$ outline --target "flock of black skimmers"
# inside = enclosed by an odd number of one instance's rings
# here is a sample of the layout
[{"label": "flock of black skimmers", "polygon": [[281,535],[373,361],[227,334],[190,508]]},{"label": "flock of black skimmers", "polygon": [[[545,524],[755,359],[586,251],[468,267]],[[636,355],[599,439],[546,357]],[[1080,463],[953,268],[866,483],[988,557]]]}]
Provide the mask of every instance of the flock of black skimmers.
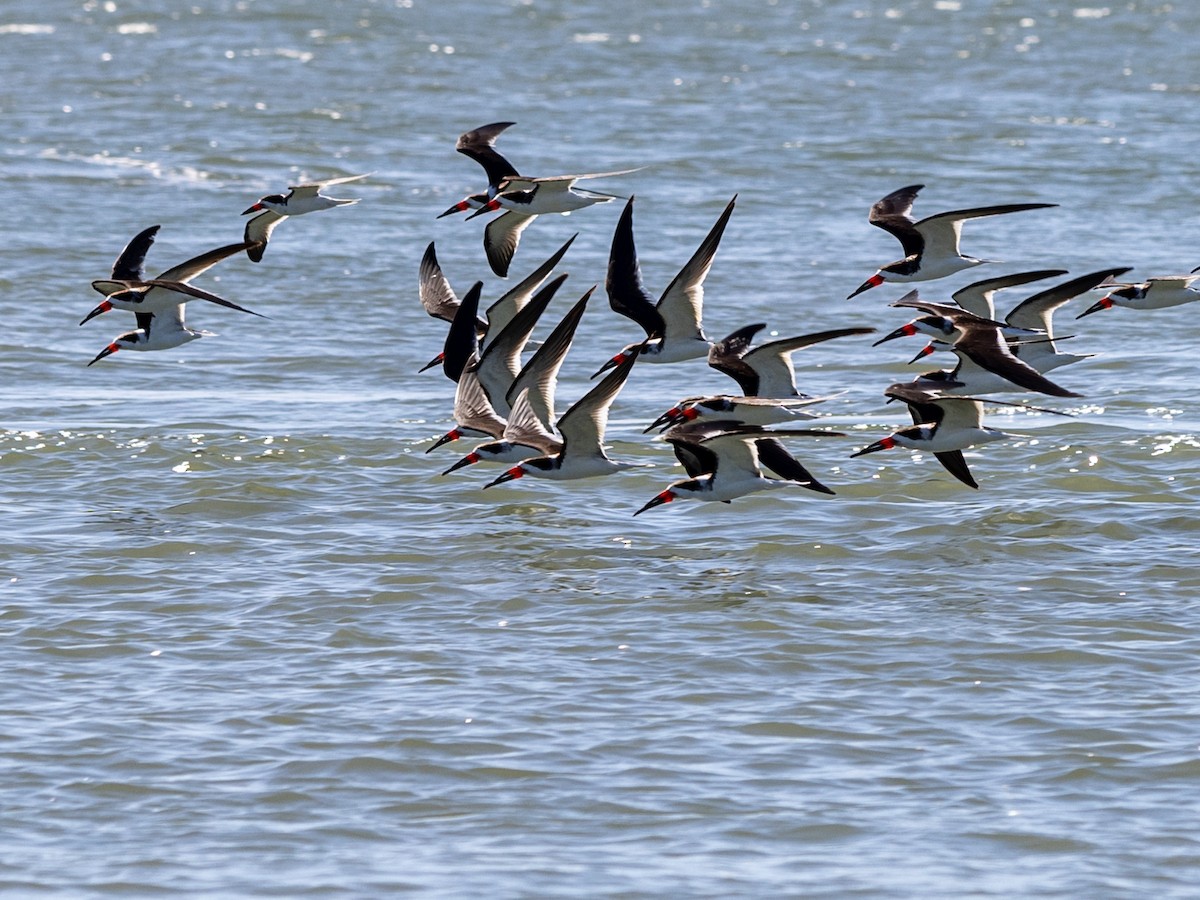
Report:
[{"label": "flock of black skimmers", "polygon": [[[604,441],[610,410],[636,364],[677,364],[701,358],[737,383],[737,393],[682,398],[645,428],[671,447],[687,476],[654,494],[634,515],[678,499],[729,502],[751,492],[789,487],[834,494],[786,448],[784,440],[847,436],[820,426],[812,409],[831,397],[809,396],[796,386],[793,353],[814,344],[872,334],[873,327],[841,328],[754,344],[765,323],[752,323],[715,342],[705,335],[702,322],[704,284],[737,201],[736,194],[657,300],[643,284],[634,237],[634,197],[627,198],[612,238],[605,288],[611,310],[636,322],[646,336],[616,351],[592,376],[601,380],[559,416],[556,412],[557,377],[596,285],[584,292],[539,343],[532,335],[568,274],[554,274],[575,236],[482,311],[482,280],[458,297],[443,271],[431,241],[419,266],[419,297],[427,313],[450,324],[442,349],[424,369],[439,367],[454,384],[454,425],[425,452],[468,436],[483,439],[441,474],[481,463],[501,463],[505,469],[484,488],[528,476],[557,480],[589,478],[647,465],[610,458]],[[1061,350],[1051,325],[1055,311],[1074,299],[1103,291],[1076,319],[1115,307],[1150,311],[1199,300],[1198,272],[1121,282],[1130,267],[1117,267],[1069,278],[1028,296],[999,318],[994,301],[998,292],[1068,275],[1063,269],[1016,272],[978,281],[954,292],[947,303],[928,302],[914,289],[890,305],[914,312],[912,320],[874,342],[874,346],[913,334],[929,339],[912,361],[940,352],[954,358],[955,364],[885,388],[885,398],[906,404],[913,422],[853,452],[852,458],[898,447],[929,452],[958,482],[978,488],[962,451],[1015,436],[983,424],[984,404],[1048,412],[1056,411],[991,395],[1010,392],[1076,399],[1078,394],[1048,377],[1048,373],[1091,356]],[[240,252],[259,262],[273,231],[286,218],[358,202],[325,196],[323,188],[368,177],[357,175],[292,186],[287,194],[264,196],[250,207],[242,242],[216,248],[146,279],[145,258],[160,226],[150,227],[134,237],[115,260],[110,277],[92,283],[105,298],[80,324],[115,308],[134,312],[138,327],[112,340],[88,365],[124,349],[163,351],[211,333],[186,327],[184,307],[192,299],[260,315],[190,283],[217,263]],[[511,123],[499,121],[460,135],[455,148],[484,168],[486,188],[455,203],[437,218],[470,211],[469,219],[494,212],[483,231],[484,254],[493,273],[507,279],[523,232],[540,216],[575,212],[623,198],[577,185],[638,170],[538,177],[522,176],[494,145]],[[907,285],[939,279],[991,262],[960,253],[961,228],[968,220],[1046,209],[1057,204],[1021,203],[952,210],[914,221],[911,210],[923,184],[893,190],[871,207],[867,222],[892,234],[901,244],[903,258],[881,266],[846,299],[886,284]]]},{"label": "flock of black skimmers", "polygon": [[199,299],[256,316],[261,315],[208,291],[193,286],[191,282],[221,261],[244,251],[252,262],[260,262],[274,230],[285,218],[356,203],[357,199],[332,198],[322,193],[323,188],[363,179],[368,175],[356,175],[290,186],[287,194],[264,195],[241,214],[256,214],[245,223],[242,242],[215,248],[167,269],[155,278],[145,278],[145,260],[161,226],[153,225],[138,233],[122,250],[113,264],[109,278],[94,280],[91,286],[106,298],[85,316],[79,325],[114,309],[134,312],[137,327],[116,337],[89,362],[89,366],[121,350],[157,351],[173,348],[214,333],[187,327],[185,320],[185,305],[189,300]]},{"label": "flock of black skimmers", "polygon": [[[834,494],[785,447],[784,440],[846,435],[814,426],[814,406],[830,398],[805,395],[796,387],[793,353],[812,344],[873,333],[874,327],[843,328],[754,344],[765,323],[752,323],[715,342],[706,337],[702,323],[704,283],[736,204],[735,196],[657,301],[643,284],[634,237],[634,198],[627,199],[613,235],[605,285],[610,309],[638,323],[646,337],[619,350],[592,376],[604,378],[559,416],[554,411],[558,374],[595,286],[578,299],[528,357],[535,327],[568,276],[551,276],[575,237],[481,313],[482,281],[458,297],[438,262],[434,243],[429,244],[419,270],[420,300],[430,316],[450,322],[443,349],[425,368],[439,365],[455,384],[454,426],[425,452],[471,435],[484,439],[442,473],[489,461],[506,466],[485,488],[527,476],[563,480],[608,475],[640,464],[609,458],[604,442],[610,410],[635,364],[675,364],[701,358],[736,381],[738,393],[683,398],[644,430],[659,430],[687,475],[654,495],[634,515],[676,500],[730,501],[753,491],[793,487]],[[1019,272],[978,281],[951,294],[952,303],[926,302],[914,289],[892,304],[917,316],[875,342],[875,346],[911,334],[929,339],[913,361],[939,351],[954,356],[955,364],[885,388],[884,397],[905,403],[914,422],[852,453],[853,458],[897,447],[928,451],[961,483],[978,488],[962,451],[1013,436],[983,423],[983,404],[1055,412],[1022,402],[992,399],[991,394],[1013,392],[1074,399],[1081,395],[1048,378],[1046,373],[1089,357],[1061,350],[1051,326],[1054,311],[1077,297],[1104,290],[1077,318],[1117,306],[1153,310],[1200,299],[1191,285],[1200,275],[1157,277],[1136,284],[1118,281],[1130,268],[1121,266],[1074,277],[1032,294],[998,319],[994,298],[1001,291],[1069,274],[1062,269]],[[626,172],[544,177],[521,176],[494,144],[512,122],[498,122],[461,134],[455,149],[483,166],[487,188],[456,203],[440,215],[500,213],[484,228],[484,250],[493,273],[506,278],[523,231],[540,215],[572,212],[619,197],[575,186],[581,180],[621,175]],[[911,211],[922,184],[892,191],[872,206],[867,220],[900,240],[903,258],[880,267],[847,298],[886,284],[906,285],[940,279],[992,261],[964,255],[959,248],[962,226],[969,220],[1049,208],[1056,204],[1022,203],[953,210],[914,221]]]}]

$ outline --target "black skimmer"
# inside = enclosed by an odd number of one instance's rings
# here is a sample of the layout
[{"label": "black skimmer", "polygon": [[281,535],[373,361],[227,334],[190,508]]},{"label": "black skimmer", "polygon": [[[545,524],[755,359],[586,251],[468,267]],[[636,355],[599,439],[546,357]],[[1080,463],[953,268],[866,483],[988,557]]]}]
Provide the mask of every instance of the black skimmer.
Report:
[{"label": "black skimmer", "polygon": [[547,282],[484,347],[474,365],[480,381],[499,415],[508,415],[511,403],[508,397],[509,391],[522,370],[522,354],[538,321],[558,290],[569,276],[564,273]]},{"label": "black skimmer", "polygon": [[503,208],[501,215],[489,221],[484,230],[484,248],[491,270],[500,277],[506,277],[523,232],[539,214],[566,213],[598,203],[611,201],[616,196],[573,188],[578,179],[608,177],[638,170],[624,170],[615,172],[536,178],[509,179],[501,184],[501,192],[490,198],[472,197],[463,202],[470,206],[475,200],[483,200],[468,219]]},{"label": "black skimmer", "polygon": [[248,221],[244,231],[244,240],[251,245],[246,251],[252,261],[257,262],[261,260],[274,229],[283,218],[359,203],[359,199],[347,199],[333,198],[320,193],[325,187],[356,181],[368,177],[372,173],[328,179],[289,186],[288,193],[264,195],[241,214],[260,213]]},{"label": "black skimmer", "polygon": [[[551,424],[555,417],[555,396],[558,374],[588,300],[593,292],[593,287],[578,301],[514,378],[505,377],[503,361],[496,364],[473,353],[459,381],[455,404],[455,415],[458,425],[439,440],[430,450],[470,433],[482,433],[509,444],[530,442],[517,440],[513,432],[538,437],[538,432],[520,422],[512,423],[512,408],[518,396],[525,395],[525,402],[540,421],[544,432],[552,434]],[[521,339],[517,333],[526,333],[567,275],[563,275],[536,296],[483,352],[485,358],[490,354],[506,358],[510,347]],[[508,421],[496,410],[498,404],[509,413]],[[493,381],[490,393],[486,382],[487,377]],[[509,330],[515,334],[512,338],[504,336]]]},{"label": "black skimmer", "polygon": [[[488,179],[488,186],[485,192],[470,195],[439,214],[439,218],[471,210],[479,210],[500,192],[512,189],[527,189],[532,187],[532,181],[521,177],[509,161],[494,148],[495,141],[502,132],[515,123],[501,121],[460,134],[455,149],[479,163],[484,169]],[[484,249],[491,268],[498,277],[506,277],[522,233],[536,216],[518,212],[507,212],[488,223],[484,232]]]},{"label": "black skimmer", "polygon": [[957,307],[920,301],[917,292],[913,291],[892,305],[897,306],[905,305],[927,310],[928,314],[914,319],[874,342],[873,347],[901,337],[922,334],[931,337],[938,346],[933,349],[948,349],[972,328],[998,330],[1006,340],[1028,339],[1039,331],[1014,327],[1005,322],[983,318]]},{"label": "black skimmer", "polygon": [[612,177],[632,173],[640,170],[635,168],[608,172],[521,178],[505,182],[502,189],[471,214],[468,219],[501,209],[517,212],[527,216],[568,213],[597,204],[619,199],[616,195],[576,187],[576,183],[581,180]]},{"label": "black skimmer", "polygon": [[[422,258],[419,269],[419,299],[426,313],[432,317],[448,322],[453,322],[455,314],[461,302],[446,277],[437,259],[434,242],[430,242]],[[487,320],[481,317],[476,318],[476,331],[478,336],[482,336],[487,330]]]},{"label": "black skimmer", "polygon": [[483,242],[485,253],[491,269],[498,277],[506,278],[523,232],[532,222],[536,216],[514,211],[507,211],[501,215],[489,221],[484,230]]},{"label": "black skimmer", "polygon": [[708,364],[736,380],[746,397],[789,398],[810,396],[796,389],[792,354],[799,349],[840,337],[873,333],[877,329],[870,327],[844,328],[776,340],[751,348],[752,337],[766,325],[756,324],[739,329],[720,341],[712,344],[708,352]]},{"label": "black skimmer", "polygon": [[[1009,328],[1037,332],[1040,336],[1034,339],[1019,339],[1009,341],[1008,347],[1015,356],[1042,374],[1065,365],[1089,358],[1093,355],[1061,352],[1056,344],[1053,329],[1053,315],[1056,310],[1070,300],[1128,271],[1128,266],[1097,271],[1077,277],[1032,295],[1012,308],[1004,318],[1004,322]],[[942,346],[940,341],[934,340],[917,357],[925,356]],[[984,372],[985,379],[994,387],[998,380]],[[967,393],[986,393],[987,389],[979,390],[967,388]],[[973,377],[977,388],[986,388]],[[957,291],[955,299],[962,303]],[[1002,386],[997,389],[1008,389]]]},{"label": "black skimmer", "polygon": [[[558,263],[578,235],[574,235],[528,276],[490,305],[484,316],[476,314],[475,325],[476,338],[481,345],[489,333],[494,336],[502,332],[505,326],[530,299]],[[452,323],[460,302],[437,261],[432,242],[425,252],[420,268],[419,295],[423,306],[430,315]],[[424,366],[420,371],[431,368],[443,361],[445,350]],[[465,327],[460,339],[467,342],[466,353],[474,346],[465,334]]]},{"label": "black skimmer", "polygon": [[457,383],[454,405],[455,425],[425,450],[426,454],[445,444],[467,436],[478,436],[501,439],[507,424],[505,419],[496,413],[472,366],[468,364],[463,370]]},{"label": "black skimmer", "polygon": [[527,179],[523,179],[512,164],[495,149],[495,143],[500,134],[516,123],[510,122],[497,122],[461,134],[456,141],[456,150],[474,160],[482,166],[488,179],[488,185],[485,192],[470,195],[452,206],[438,216],[440,218],[470,210],[477,210],[498,193],[511,187],[528,187],[532,183]]},{"label": "black skimmer", "polygon": [[478,444],[467,454],[440,474],[446,475],[461,468],[481,462],[512,463],[539,456],[550,456],[562,452],[562,442],[546,426],[534,411],[529,399],[529,389],[523,389],[513,403],[501,438]]},{"label": "black skimmer", "polygon": [[215,304],[262,317],[257,313],[216,295],[190,285],[190,281],[223,260],[247,248],[247,244],[234,244],[214,249],[177,265],[150,279],[144,278],[144,260],[160,227],[156,225],[142,231],[131,240],[114,262],[110,278],[92,281],[92,287],[105,296],[104,300],[83,318],[80,325],[112,309],[170,315],[176,305],[194,298],[204,299]]},{"label": "black skimmer", "polygon": [[515,123],[511,122],[501,122],[485,125],[460,135],[456,143],[456,151],[472,159],[484,168],[488,181],[488,188],[484,199],[489,199],[497,194],[501,189],[501,185],[511,179],[520,177],[517,171],[508,160],[495,149],[495,142],[500,134]]},{"label": "black skimmer", "polygon": [[[671,429],[661,439],[670,442],[689,477],[673,483],[641,507],[634,515],[675,500],[684,499],[726,503],[752,492],[798,486],[831,495],[835,492],[821,483],[797,460],[791,455],[778,439],[783,436],[845,436],[837,432],[810,430],[771,430],[718,420],[701,427],[690,425]],[[774,478],[764,475],[764,467],[780,477]]]},{"label": "black skimmer", "polygon": [[[914,425],[900,429],[852,454],[852,458],[897,447],[930,452],[956,479],[973,488],[979,487],[970,472],[961,451],[975,445],[1007,439],[1015,435],[982,425],[983,402],[978,398],[969,396],[950,396],[912,384],[894,384],[884,392],[891,399],[900,400],[908,406]],[[1042,412],[1061,413],[1023,404],[1000,402],[1004,405]]]},{"label": "black skimmer", "polygon": [[1052,319],[1055,311],[1073,298],[1089,291],[1101,284],[1128,271],[1129,267],[1118,267],[1094,272],[1074,278],[1033,295],[1012,308],[1003,320],[1011,326],[1039,330],[1045,334],[1044,340],[1018,341],[1009,344],[1014,355],[1041,373],[1088,358],[1091,354],[1062,353],[1055,344]]},{"label": "black skimmer", "polygon": [[1037,203],[1007,204],[943,212],[914,222],[910,215],[914,200],[924,185],[911,185],[890,193],[872,206],[868,220],[873,225],[889,232],[901,242],[906,257],[881,267],[875,274],[850,294],[851,298],[862,292],[886,282],[903,283],[938,279],[980,264],[994,261],[965,256],[959,251],[959,240],[963,222],[970,219],[1057,206],[1057,204]]},{"label": "black skimmer", "polygon": [[1152,277],[1141,283],[1121,283],[1109,285],[1107,294],[1079,315],[1077,319],[1115,306],[1139,310],[1162,309],[1200,300],[1200,292],[1190,286],[1200,277],[1200,272],[1183,275]]},{"label": "black skimmer", "polygon": [[702,322],[703,286],[737,199],[735,194],[693,255],[678,273],[655,304],[643,284],[633,233],[632,217],[634,198],[629,199],[618,222],[611,247],[606,286],[611,308],[638,323],[646,333],[646,340],[626,345],[591,377],[596,376],[637,352],[649,362],[667,363],[707,356],[711,343],[704,334]]},{"label": "black skimmer", "polygon": [[[963,393],[984,393],[990,390],[1014,390],[1018,388],[1064,397],[1081,396],[1052,382],[1031,366],[1014,355],[1004,333],[1005,329],[1015,330],[1007,324],[981,318],[956,307],[922,301],[914,290],[891,305],[920,309],[929,314],[902,327],[880,341],[920,332],[932,335],[937,341],[953,345],[952,349],[960,359],[960,365],[952,372],[942,374],[957,385],[945,384],[947,390],[954,388]],[[1003,381],[1010,383],[1009,387],[981,389],[977,382],[966,378],[962,368],[967,360]],[[931,373],[920,378],[936,377]],[[1028,333],[1027,328],[1018,331]]]},{"label": "black skimmer", "polygon": [[633,354],[625,359],[560,417],[556,425],[563,443],[560,453],[528,459],[509,469],[484,487],[490,487],[528,475],[553,480],[579,479],[607,475],[627,468],[640,467],[644,464],[613,460],[605,452],[604,439],[611,406],[626,380],[637,357]]},{"label": "black skimmer", "polygon": [[138,329],[118,336],[111,342],[86,365],[90,366],[109,355],[124,349],[143,351],[155,351],[173,348],[205,336],[214,336],[213,332],[190,329],[184,323],[184,303],[179,303],[171,310],[159,313],[143,312],[135,313]]},{"label": "black skimmer", "polygon": [[556,326],[521,369],[508,387],[505,396],[505,404],[511,408],[521,393],[528,393],[528,402],[534,413],[549,432],[557,417],[555,402],[558,375],[566,355],[571,346],[578,324],[595,289],[590,287]]},{"label": "black skimmer", "polygon": [[549,456],[561,452],[563,442],[551,431],[550,424],[555,418],[555,398],[558,374],[588,301],[595,287],[587,291],[559,323],[513,381],[504,397],[510,408],[503,434],[497,439],[480,444],[442,474],[482,461],[513,462],[536,456]]}]

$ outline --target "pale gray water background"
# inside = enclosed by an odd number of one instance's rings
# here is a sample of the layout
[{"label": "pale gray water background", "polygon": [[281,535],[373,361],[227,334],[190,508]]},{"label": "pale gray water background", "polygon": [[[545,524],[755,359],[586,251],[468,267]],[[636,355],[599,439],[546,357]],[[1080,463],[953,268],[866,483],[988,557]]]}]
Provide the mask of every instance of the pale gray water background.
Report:
[{"label": "pale gray water background", "polygon": [[[1195,306],[1144,314],[1118,309],[1073,322],[1085,299],[1060,311],[1059,329],[1096,358],[1054,373],[1085,401],[1040,400],[1077,417],[992,414],[989,423],[1028,435],[969,454],[979,492],[906,452],[847,458],[905,417],[881,398],[918,343],[834,342],[797,354],[803,389],[848,392],[825,409],[853,437],[792,444],[837,496],[776,492],[721,505],[677,503],[632,519],[630,514],[680,473],[640,428],[680,396],[732,384],[700,362],[636,369],[613,411],[613,454],[658,467],[573,485],[526,481],[480,492],[491,471],[438,476],[465,448],[423,452],[450,424],[452,385],[438,373],[415,374],[445,333],[416,303],[417,262],[430,239],[459,292],[481,277],[489,300],[504,289],[483,262],[480,223],[433,216],[481,183],[481,169],[452,149],[458,132],[492,120],[516,120],[499,146],[524,172],[551,173],[648,166],[607,186],[638,197],[635,227],[648,286],[660,292],[735,191],[740,199],[707,285],[705,326],[713,337],[761,320],[781,336],[847,325],[899,326],[894,286],[842,299],[899,247],[865,220],[870,203],[900,185],[926,182],[916,214],[996,202],[1051,201],[1060,208],[969,223],[963,249],[1007,263],[923,288],[934,300],[977,277],[1025,268],[1133,265],[1138,276],[1183,272],[1200,263],[1196,224],[1199,7],[1192,3],[758,2],[359,2],[7,3],[0,10],[4,330],[0,495],[3,650],[0,674],[0,892],[10,896],[1185,897],[1200,891],[1200,606]],[[272,319],[191,304],[188,321],[220,334],[172,351],[85,363],[132,320],[119,312],[76,326],[97,299],[88,287],[138,229],[161,222],[151,273],[241,235],[243,207],[296,180],[365,172],[372,178],[339,190],[362,204],[283,223],[261,264],[234,258],[198,281]],[[618,203],[531,226],[512,269],[521,276],[578,229],[553,318],[603,275]],[[638,333],[596,296],[562,375],[561,403],[581,395],[598,363]]]}]

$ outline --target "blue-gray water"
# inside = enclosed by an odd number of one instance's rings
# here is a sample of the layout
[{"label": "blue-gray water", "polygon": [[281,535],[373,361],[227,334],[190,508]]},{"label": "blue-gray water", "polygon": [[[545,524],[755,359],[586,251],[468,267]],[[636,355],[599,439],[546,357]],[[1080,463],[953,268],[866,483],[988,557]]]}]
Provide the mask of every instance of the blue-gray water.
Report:
[{"label": "blue-gray water", "polygon": [[[988,422],[1023,436],[968,453],[979,492],[906,450],[848,458],[906,417],[881,397],[918,344],[839,340],[796,355],[802,390],[846,393],[823,410],[852,437],[790,444],[837,497],[779,491],[724,504],[681,503],[630,516],[681,471],[640,429],[680,396],[732,385],[701,362],[637,367],[612,412],[613,455],[657,466],[576,484],[524,481],[480,491],[496,470],[438,474],[466,449],[425,450],[451,423],[452,384],[437,372],[416,375],[445,333],[417,304],[417,262],[430,239],[459,292],[481,277],[489,300],[504,290],[483,261],[479,221],[434,216],[481,183],[482,170],[453,149],[458,133],[487,121],[515,120],[499,146],[522,171],[547,174],[647,166],[605,186],[638,197],[635,226],[646,284],[660,292],[734,193],[740,198],[706,287],[705,326],[712,337],[759,320],[780,336],[849,325],[894,329],[910,316],[887,307],[902,287],[843,298],[899,247],[865,220],[870,203],[903,184],[925,183],[915,214],[1001,202],[1057,202],[1059,208],[967,223],[964,250],[1006,263],[922,287],[933,300],[980,276],[1029,268],[1133,266],[1139,278],[1197,266],[1193,111],[1200,91],[1200,9],[1190,3],[754,2],[641,3],[213,0],[182,3],[7,1],[0,12],[4,329],[0,494],[3,653],[0,674],[0,891],[12,896],[629,897],[1191,897],[1200,881],[1200,746],[1195,307],[1075,317],[1086,298],[1059,311],[1058,328],[1094,358],[1054,373],[1084,400],[1036,399],[1075,417],[989,412]],[[271,319],[190,303],[189,323],[220,333],[176,350],[86,362],[133,321],[116,311],[78,328],[117,252],[137,230],[160,223],[150,273],[240,236],[246,205],[295,181],[363,172],[371,178],[338,190],[361,204],[284,222],[260,265],[233,258],[197,281]],[[512,267],[522,275],[577,230],[552,318],[603,276],[619,202],[533,223]],[[561,375],[560,404],[581,395],[598,363],[638,334],[596,297]]]}]

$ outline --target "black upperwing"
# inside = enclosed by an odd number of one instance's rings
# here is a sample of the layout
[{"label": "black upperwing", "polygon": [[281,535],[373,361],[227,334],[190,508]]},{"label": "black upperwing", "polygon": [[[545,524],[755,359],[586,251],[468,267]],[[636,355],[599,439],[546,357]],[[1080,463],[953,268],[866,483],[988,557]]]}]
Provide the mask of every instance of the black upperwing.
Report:
[{"label": "black upperwing", "polygon": [[476,327],[477,314],[483,283],[478,280],[463,297],[455,313],[444,343],[443,354],[443,372],[453,381],[458,382],[467,363],[475,353],[478,345]]},{"label": "black upperwing", "polygon": [[111,277],[115,280],[141,281],[144,277],[145,258],[161,226],[154,225],[138,233],[125,247],[114,262],[111,271]]},{"label": "black upperwing", "polygon": [[748,350],[755,335],[766,327],[765,323],[756,323],[737,330],[711,346],[707,358],[709,366],[733,378],[738,384],[746,396],[757,396],[760,377],[758,372],[742,359]]},{"label": "black upperwing", "polygon": [[632,213],[634,199],[631,195],[618,221],[612,242],[606,280],[606,289],[611,307],[614,311],[635,321],[642,327],[648,337],[659,337],[665,332],[666,324],[653,299],[646,290],[642,281],[633,234]]},{"label": "black upperwing", "polygon": [[934,456],[950,474],[965,484],[973,488],[978,488],[978,484],[973,477],[960,450],[947,451],[935,452]]},{"label": "black upperwing", "polygon": [[894,191],[878,201],[872,206],[868,218],[869,223],[886,231],[898,239],[902,245],[905,257],[919,255],[923,252],[925,243],[924,237],[915,229],[911,211],[915,198],[924,185],[910,185]]},{"label": "black upperwing", "polygon": [[518,172],[507,159],[494,148],[495,141],[502,132],[515,123],[511,122],[499,122],[482,126],[461,134],[456,143],[456,150],[472,159],[483,167],[487,176],[489,185],[488,194],[489,198],[496,193],[501,182],[506,178],[518,176]]},{"label": "black upperwing", "polygon": [[781,477],[814,491],[834,495],[834,491],[820,482],[797,460],[787,450],[776,438],[759,438],[755,443],[760,463]]}]

